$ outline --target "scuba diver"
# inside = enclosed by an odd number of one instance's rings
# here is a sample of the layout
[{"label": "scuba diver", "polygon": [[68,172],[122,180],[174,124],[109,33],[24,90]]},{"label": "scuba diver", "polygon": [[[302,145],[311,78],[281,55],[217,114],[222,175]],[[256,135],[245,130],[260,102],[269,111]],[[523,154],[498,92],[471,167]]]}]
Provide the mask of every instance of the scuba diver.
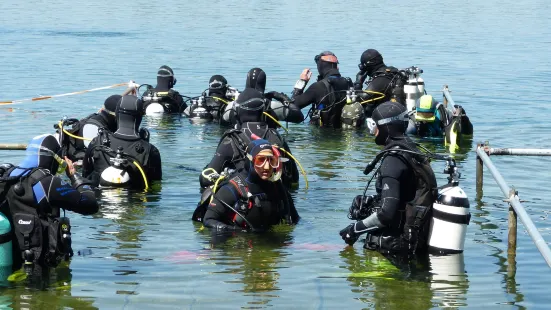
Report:
[{"label": "scuba diver", "polygon": [[369,164],[364,173],[368,174],[380,160],[379,170],[375,173],[377,194],[372,196],[360,195],[355,198],[350,209],[349,219],[358,220],[340,231],[340,235],[347,244],[353,245],[361,234],[367,233],[364,248],[385,253],[397,253],[401,252],[414,253],[421,252],[427,249],[428,232],[430,223],[428,219],[432,213],[432,205],[437,195],[437,186],[435,176],[428,159],[405,134],[409,119],[406,107],[400,103],[388,101],[376,107],[373,113],[373,119],[376,127],[370,129],[374,135],[376,144],[384,146],[384,150]]},{"label": "scuba diver", "polygon": [[470,137],[473,133],[473,126],[462,106],[454,105],[453,111],[448,110],[442,103],[438,103],[431,95],[423,95],[416,103],[414,112],[410,119],[407,134],[413,134],[423,138],[429,137],[434,138],[445,138],[445,144],[450,146],[451,151],[454,152],[464,135]]},{"label": "scuba diver", "polygon": [[[72,163],[67,157],[61,158],[61,146],[53,135],[46,135],[35,136],[27,146],[25,159],[17,166],[6,164],[0,165],[0,210],[10,222],[12,229],[11,235],[12,241],[13,271],[20,269],[23,264],[27,274],[40,275],[44,267],[56,267],[63,259],[68,260],[73,254],[71,247],[71,228],[69,219],[65,215],[65,209],[85,215],[90,215],[98,212],[98,206],[95,195],[88,184],[88,180],[84,179],[76,172]],[[72,184],[67,183],[55,174],[66,173]]]},{"label": "scuba diver", "polygon": [[[236,101],[236,119],[237,121],[236,128],[226,131],[220,140],[213,158],[203,171],[200,177],[200,183],[203,188],[213,185],[221,173],[228,169],[235,170],[242,168],[246,165],[246,147],[251,140],[251,135],[255,135],[263,139],[267,140],[272,144],[283,149],[291,155],[289,147],[283,137],[278,133],[276,129],[270,128],[266,123],[262,121],[263,115],[266,108],[266,102],[261,93],[252,88],[246,88],[239,96]],[[294,161],[290,161],[283,164],[283,171],[282,182],[289,188],[297,188],[299,178],[298,169]],[[281,155],[286,158],[287,154]]]},{"label": "scuba diver", "polygon": [[98,136],[90,143],[83,162],[83,175],[91,179],[94,186],[101,186],[130,187],[136,189],[147,189],[150,181],[162,180],[161,155],[156,147],[149,143],[149,132],[144,128],[139,128],[144,113],[143,102],[135,96],[127,95],[122,97],[116,111],[118,129],[113,133],[101,130]]},{"label": "scuba diver", "polygon": [[[269,116],[264,115],[263,118],[270,128],[277,128],[281,125],[276,121],[284,121],[294,123],[300,123],[304,120],[304,116],[299,107],[295,105],[289,97],[284,93],[273,91],[265,93],[266,81],[266,74],[261,68],[252,68],[247,74],[245,89],[251,88],[256,90],[261,93],[266,100],[266,109],[265,111]],[[226,108],[224,115],[225,120],[231,123],[236,123],[234,109],[235,108],[234,103],[230,103]]]},{"label": "scuba diver", "polygon": [[312,84],[305,92],[304,89],[310,79],[312,73],[309,69],[305,69],[302,73],[294,88],[292,97],[296,106],[301,109],[312,104],[312,107],[309,113],[310,119],[310,123],[336,128],[341,128],[341,116],[343,108],[346,102],[346,96],[345,92],[352,86],[350,80],[341,76],[338,67],[338,59],[331,51],[325,51],[315,56],[314,60],[317,65],[319,75],[316,83]]},{"label": "scuba diver", "polygon": [[234,101],[237,96],[237,90],[229,85],[225,77],[221,75],[213,75],[209,81],[208,94],[204,91],[201,96],[191,98],[190,105],[185,109],[184,114],[194,121],[202,122],[214,120],[223,125],[230,125],[230,123],[225,121],[222,116],[227,105]]},{"label": "scuba diver", "polygon": [[155,88],[151,88],[148,85],[148,89],[143,93],[142,98],[144,102],[144,110],[147,114],[152,113],[180,113],[185,110],[187,106],[179,92],[173,89],[174,85],[176,85],[177,79],[175,78],[173,70],[168,65],[162,65],[157,72],[157,84]]},{"label": "scuba diver", "polygon": [[251,140],[247,147],[244,168],[231,173],[214,194],[213,198],[207,207],[199,205],[193,216],[194,220],[203,222],[204,226],[221,231],[251,231],[255,232],[264,231],[277,224],[284,222],[291,225],[298,222],[299,216],[289,193],[279,180],[282,172],[284,158],[280,156],[278,149],[264,139]]},{"label": "scuba diver", "polygon": [[382,103],[391,100],[395,100],[405,105],[404,85],[407,81],[407,77],[396,68],[386,65],[383,61],[382,55],[376,49],[368,49],[361,54],[359,67],[360,71],[356,74],[356,80],[354,83],[354,89],[358,90],[362,90],[364,82],[368,75],[370,78],[367,82],[367,89],[359,94],[362,100],[374,100],[365,106],[365,115],[370,118],[375,108]]},{"label": "scuba diver", "polygon": [[58,138],[63,150],[63,155],[68,157],[72,161],[82,160],[90,141],[98,135],[98,130],[102,128],[111,132],[116,131],[117,127],[115,112],[121,97],[120,95],[112,95],[106,99],[102,108],[96,113],[90,115],[80,120],[72,119],[64,120],[60,121],[62,126],[72,124],[71,128],[66,130],[71,134],[84,139],[75,138],[61,132],[59,124],[53,125],[58,131]]},{"label": "scuba diver", "polygon": [[415,111],[410,118],[408,127],[406,133],[409,135],[416,135],[420,137],[436,137],[443,138],[445,133],[444,129],[448,122],[449,118],[448,112],[442,104],[437,103],[431,95],[424,95],[417,101]]}]

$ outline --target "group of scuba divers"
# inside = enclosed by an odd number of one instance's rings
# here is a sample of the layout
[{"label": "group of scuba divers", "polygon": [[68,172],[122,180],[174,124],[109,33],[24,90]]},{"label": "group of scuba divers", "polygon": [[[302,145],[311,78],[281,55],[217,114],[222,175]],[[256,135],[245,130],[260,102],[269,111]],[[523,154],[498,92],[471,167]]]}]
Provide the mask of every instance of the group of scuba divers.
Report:
[{"label": "group of scuba divers", "polygon": [[[372,48],[362,53],[356,81],[341,76],[336,55],[330,52],[322,52],[314,58],[319,73],[317,81],[305,89],[313,73],[307,68],[303,71],[290,96],[275,91],[265,92],[266,73],[257,67],[248,72],[245,89],[240,92],[230,86],[222,75],[215,75],[210,79],[208,91],[197,97],[185,97],[173,89],[176,82],[173,70],[167,66],[160,67],[157,74],[157,86],[134,85],[122,94],[108,97],[100,111],[83,119],[64,119],[55,125],[56,133],[37,136],[27,145],[26,158],[18,165],[4,164],[0,166],[1,223],[9,223],[8,229],[0,231],[0,243],[5,257],[3,265],[12,265],[12,270],[19,270],[23,265],[28,274],[38,269],[54,267],[72,256],[70,220],[65,216],[65,210],[91,215],[99,210],[93,188],[102,187],[123,187],[140,190],[148,189],[151,183],[162,179],[161,155],[158,149],[150,143],[148,130],[140,127],[143,116],[155,113],[182,113],[192,119],[204,121],[216,121],[231,128],[224,133],[212,158],[199,177],[202,194],[192,219],[217,232],[262,232],[277,224],[296,224],[300,217],[289,191],[298,187],[299,175],[297,164],[285,139],[277,130],[283,122],[301,123],[305,119],[302,109],[311,106],[308,116],[311,124],[336,128],[361,128],[367,125],[377,144],[384,147],[363,173],[374,173],[376,193],[367,196],[368,183],[363,194],[354,198],[349,211],[349,218],[356,221],[340,231],[341,238],[351,246],[365,233],[365,248],[393,254],[415,254],[431,250],[440,253],[462,253],[466,229],[470,218],[468,198],[458,185],[459,173],[452,158],[431,153],[409,139],[408,134],[444,137],[450,124],[456,124],[467,134],[473,129],[462,108],[457,106],[452,114],[424,92],[424,84],[416,67],[401,70],[385,65],[381,54]],[[449,183],[438,188],[430,159],[445,159]],[[74,161],[82,164],[82,175],[76,172]],[[70,180],[69,185],[60,176],[64,172]]]}]

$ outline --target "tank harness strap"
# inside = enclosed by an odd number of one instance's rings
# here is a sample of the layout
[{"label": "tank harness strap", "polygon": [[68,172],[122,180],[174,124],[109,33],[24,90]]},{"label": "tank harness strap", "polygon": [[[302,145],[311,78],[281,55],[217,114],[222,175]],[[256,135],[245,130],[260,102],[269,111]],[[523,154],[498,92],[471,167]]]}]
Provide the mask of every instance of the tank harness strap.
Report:
[{"label": "tank harness strap", "polygon": [[[324,78],[326,79],[322,79],[321,81],[325,86],[328,92],[329,96],[329,105],[325,107],[324,108],[324,109],[328,109],[332,108],[335,103],[336,103],[336,99],[333,86],[331,84],[328,79],[329,78]],[[319,105],[323,104],[321,102],[317,104]]]},{"label": "tank harness strap", "polygon": [[434,208],[433,209],[433,217],[440,220],[457,224],[463,224],[468,225],[470,222],[471,215],[470,213],[466,215],[458,215],[440,211]]},{"label": "tank harness strap", "polygon": [[[241,213],[244,217],[252,207],[254,203],[248,198],[251,196],[249,190],[247,186],[244,185],[244,180],[238,175],[230,179],[229,183],[233,185],[236,189],[239,195],[239,199],[241,202],[241,206],[236,210]],[[246,228],[247,224],[246,223],[241,216],[236,213],[231,218],[233,222],[242,227]]]}]

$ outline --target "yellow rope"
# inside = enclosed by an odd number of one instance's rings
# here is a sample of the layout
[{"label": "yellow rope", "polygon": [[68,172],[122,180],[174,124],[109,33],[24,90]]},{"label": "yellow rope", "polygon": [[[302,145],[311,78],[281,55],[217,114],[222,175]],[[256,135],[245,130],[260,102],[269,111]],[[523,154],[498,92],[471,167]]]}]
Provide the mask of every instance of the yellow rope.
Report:
[{"label": "yellow rope", "polygon": [[280,147],[277,148],[282,151],[297,163],[297,164],[301,170],[301,172],[303,175],[305,179],[306,189],[308,189],[309,185],[309,184],[306,172],[305,171],[300,163],[294,156],[284,149]]},{"label": "yellow rope", "polygon": [[92,141],[92,139],[78,136],[74,135],[67,131],[63,128],[62,122],[61,120],[58,124],[59,127],[62,131],[64,133],[67,135],[76,139],[88,141]]},{"label": "yellow rope", "polygon": [[384,95],[386,94],[374,91],[364,90],[363,92],[371,94],[380,95],[380,97],[370,99],[360,102],[360,104],[370,103],[371,102],[382,99],[386,96]]},{"label": "yellow rope", "polygon": [[133,161],[133,163],[138,169],[141,173],[144,181],[145,186],[145,190],[148,190],[149,186],[148,187],[148,182],[145,174],[141,166],[135,161]]}]

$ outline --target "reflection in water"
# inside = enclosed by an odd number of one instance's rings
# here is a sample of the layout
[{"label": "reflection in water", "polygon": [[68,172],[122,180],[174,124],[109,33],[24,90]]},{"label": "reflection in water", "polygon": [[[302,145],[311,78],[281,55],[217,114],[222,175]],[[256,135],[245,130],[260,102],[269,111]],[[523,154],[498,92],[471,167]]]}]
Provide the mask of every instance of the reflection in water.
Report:
[{"label": "reflection in water", "polygon": [[466,305],[466,297],[468,289],[468,282],[464,267],[463,255],[439,256],[426,255],[408,260],[403,258],[390,256],[386,257],[375,251],[356,250],[352,247],[346,247],[340,254],[346,264],[343,268],[348,269],[351,273],[347,275],[347,279],[353,288],[352,292],[360,295],[359,300],[373,308],[406,309],[430,309],[434,307],[454,307]]},{"label": "reflection in water", "polygon": [[62,262],[56,269],[44,270],[40,276],[27,277],[15,282],[11,282],[10,289],[5,289],[0,287],[0,309],[61,309],[65,308],[80,309],[98,309],[93,306],[94,298],[88,297],[71,298],[71,292],[72,286],[71,282],[72,278],[71,270],[67,262]]},{"label": "reflection in water", "polygon": [[222,266],[222,270],[215,273],[237,275],[241,277],[232,277],[224,282],[244,285],[240,290],[236,285],[234,291],[244,293],[244,296],[249,296],[253,298],[248,303],[250,307],[267,305],[275,298],[279,297],[275,292],[280,290],[278,283],[279,278],[278,265],[283,262],[285,256],[283,248],[292,243],[291,227],[284,225],[278,225],[268,232],[260,234],[242,233],[217,233],[206,229],[200,234],[205,238],[210,237],[210,247],[218,254],[210,258],[217,266]]}]

